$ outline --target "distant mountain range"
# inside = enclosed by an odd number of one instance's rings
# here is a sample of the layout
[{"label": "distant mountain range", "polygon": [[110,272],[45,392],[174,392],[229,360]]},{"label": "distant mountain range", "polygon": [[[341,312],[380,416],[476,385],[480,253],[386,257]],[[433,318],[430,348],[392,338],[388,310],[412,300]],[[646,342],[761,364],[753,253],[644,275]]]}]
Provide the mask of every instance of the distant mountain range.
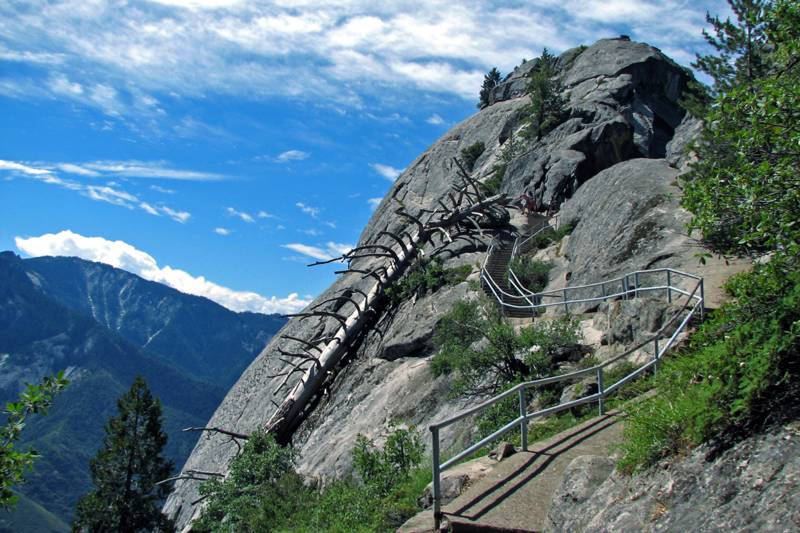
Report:
[{"label": "distant mountain range", "polygon": [[278,315],[232,312],[205,298],[188,295],[107,265],[62,256],[22,259],[9,251],[0,253],[0,402],[13,399],[26,382],[36,382],[46,375],[65,368],[71,382],[47,416],[34,419],[24,432],[25,441],[43,455],[19,492],[26,498],[18,511],[0,518],[0,531],[60,531],[70,521],[77,498],[90,488],[88,463],[102,441],[104,423],[116,410],[116,399],[127,390],[136,374],[144,376],[154,394],[162,400],[169,439],[166,454],[180,466],[189,454],[199,435],[181,432],[182,427],[205,424],[227,390],[286,320]]}]

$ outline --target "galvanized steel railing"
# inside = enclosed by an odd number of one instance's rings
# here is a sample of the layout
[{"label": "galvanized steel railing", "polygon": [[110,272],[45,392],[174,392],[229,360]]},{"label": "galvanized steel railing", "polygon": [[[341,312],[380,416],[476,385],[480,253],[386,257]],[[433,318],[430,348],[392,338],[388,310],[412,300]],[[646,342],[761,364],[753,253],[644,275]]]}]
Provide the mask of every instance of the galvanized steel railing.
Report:
[{"label": "galvanized steel railing", "polygon": [[[632,272],[621,277],[596,283],[537,293],[528,292],[519,284],[519,295],[508,294],[495,284],[488,285],[502,306],[528,308],[532,310],[563,304],[567,313],[571,305],[621,298],[636,297],[643,293],[665,291],[669,302],[673,302],[673,292],[678,298],[687,297],[681,308],[652,336],[613,358],[588,368],[565,374],[522,383],[482,403],[449,418],[431,425],[433,462],[433,510],[437,529],[441,518],[441,495],[440,478],[442,472],[515,428],[520,429],[522,450],[528,450],[527,434],[528,422],[533,419],[589,403],[597,402],[599,415],[604,414],[604,399],[622,386],[651,369],[655,370],[664,354],[674,345],[679,334],[685,330],[692,317],[699,313],[701,320],[704,312],[704,290],[703,277],[668,268]],[[519,416],[488,436],[469,446],[441,464],[440,430],[469,416],[477,414],[501,401],[514,395],[518,396]],[[533,412],[528,414],[527,390],[595,374],[597,382],[597,392],[590,395]],[[648,361],[613,384],[606,386],[603,379],[604,369],[653,343],[653,357]],[[529,305],[520,306],[504,302],[501,295],[525,298]],[[694,280],[695,284],[691,292],[675,284],[676,278]],[[666,275],[665,283],[643,284],[643,280],[662,273]],[[484,278],[493,281],[486,271],[486,260],[480,273]],[[542,298],[561,297],[561,301],[542,303]],[[589,290],[589,297],[585,292],[574,299],[570,298],[571,294]],[[593,297],[591,291],[599,290],[599,295]],[[671,334],[665,332],[677,323]],[[608,290],[615,289],[618,284],[622,290]],[[495,243],[491,243],[490,254]]]}]

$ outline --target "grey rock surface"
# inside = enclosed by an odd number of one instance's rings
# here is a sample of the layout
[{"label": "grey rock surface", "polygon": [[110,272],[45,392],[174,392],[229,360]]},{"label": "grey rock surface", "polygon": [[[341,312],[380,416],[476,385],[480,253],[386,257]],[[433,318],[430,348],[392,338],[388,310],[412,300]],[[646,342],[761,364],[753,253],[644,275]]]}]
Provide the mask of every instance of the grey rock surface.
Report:
[{"label": "grey rock surface", "polygon": [[[569,103],[569,119],[509,163],[500,189],[512,196],[531,190],[546,204],[562,205],[562,220],[581,219],[557,262],[550,286],[564,285],[568,273],[572,284],[648,265],[686,265],[695,250],[681,233],[685,216],[677,209],[677,190],[671,184],[679,172],[663,160],[630,158],[663,157],[674,129],[679,126],[685,112],[676,104],[690,76],[653,47],[620,39],[605,39],[584,50],[572,50],[560,57]],[[476,295],[463,283],[403,304],[393,312],[382,316],[378,325],[382,333],[365,335],[317,406],[295,434],[293,443],[299,451],[299,471],[310,476],[327,478],[351,471],[350,455],[357,433],[377,437],[395,420],[423,426],[459,411],[464,405],[448,398],[449,378],[435,378],[429,370],[432,332],[438,319],[459,299]],[[479,141],[487,147],[475,163],[473,174],[480,180],[489,179],[505,143],[520,130],[527,100],[520,91],[534,62],[526,62],[495,93],[497,101],[451,129],[407,167],[376,210],[361,235],[360,243],[379,237],[379,232],[405,230],[410,223],[394,213],[393,194],[412,212],[433,207],[459,179],[453,158],[463,149]],[[269,377],[283,368],[275,353],[279,345],[291,350],[292,343],[276,336],[240,377],[208,424],[246,433],[267,422],[284,395],[274,393],[283,378]],[[201,437],[185,468],[224,472],[237,447],[221,436]],[[184,529],[196,511],[189,503],[197,498],[197,483],[179,481],[164,508]],[[491,234],[482,239],[456,240],[442,255],[449,265],[480,262]],[[304,338],[335,330],[336,322],[292,319],[280,332]],[[352,274],[339,279],[314,302],[319,302],[349,288],[365,289],[370,281]],[[468,418],[443,434],[444,451],[473,432]],[[383,236],[378,242],[394,244]]]},{"label": "grey rock surface", "polygon": [[610,457],[586,455],[577,457],[571,461],[563,473],[563,477],[560,485],[553,497],[547,515],[546,530],[559,530],[561,526],[570,520],[570,514],[577,508],[584,506],[592,497],[597,490],[611,475],[617,462]]},{"label": "grey rock surface", "polygon": [[639,475],[631,477],[615,472],[594,490],[596,482],[583,484],[579,470],[566,475],[554,497],[548,513],[549,531],[590,532],[684,532],[740,531],[783,532],[798,531],[800,527],[800,425],[796,422],[743,441],[714,459],[709,461],[709,447],[703,446],[693,451],[688,457],[659,465]]}]

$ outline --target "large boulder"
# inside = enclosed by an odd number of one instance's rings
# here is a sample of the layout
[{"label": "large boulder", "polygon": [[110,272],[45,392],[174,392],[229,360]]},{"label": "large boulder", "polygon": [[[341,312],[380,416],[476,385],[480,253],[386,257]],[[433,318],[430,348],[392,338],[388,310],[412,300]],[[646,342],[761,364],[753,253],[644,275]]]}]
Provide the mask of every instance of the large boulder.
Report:
[{"label": "large boulder", "polygon": [[646,532],[679,531],[709,532],[718,531],[744,532],[749,531],[772,532],[796,531],[800,524],[800,428],[796,422],[762,435],[751,437],[709,462],[709,446],[700,447],[684,458],[678,458],[635,476],[614,472],[597,486],[607,470],[591,469],[585,473],[569,468],[560,489],[554,495],[548,515],[548,531],[560,532],[629,531]]}]

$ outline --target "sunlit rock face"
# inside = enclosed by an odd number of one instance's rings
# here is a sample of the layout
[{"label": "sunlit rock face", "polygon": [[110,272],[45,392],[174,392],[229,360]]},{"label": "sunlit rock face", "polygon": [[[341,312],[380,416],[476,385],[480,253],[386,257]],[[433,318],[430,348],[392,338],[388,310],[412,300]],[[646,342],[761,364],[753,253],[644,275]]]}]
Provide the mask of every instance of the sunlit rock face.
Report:
[{"label": "sunlit rock face", "polygon": [[[499,190],[514,196],[531,191],[543,206],[562,211],[579,222],[562,246],[550,250],[556,265],[551,285],[565,284],[568,273],[576,279],[602,278],[630,266],[684,266],[696,251],[680,231],[686,215],[677,206],[679,191],[673,184],[685,159],[681,150],[698,130],[678,104],[692,75],[651,46],[621,38],[602,40],[585,49],[570,50],[559,58],[567,106],[566,120],[538,142],[530,144],[509,163]],[[379,317],[376,330],[361,337],[347,363],[294,436],[293,443],[299,452],[299,470],[308,476],[333,477],[352,471],[350,455],[357,433],[379,437],[391,422],[401,421],[423,427],[462,408],[464,404],[448,397],[449,378],[433,376],[428,366],[434,351],[431,339],[437,321],[460,299],[478,297],[467,281],[404,303]],[[523,94],[527,76],[536,65],[531,61],[520,66],[493,92],[493,103],[454,127],[409,165],[374,213],[362,234],[360,243],[373,240],[383,230],[400,231],[410,223],[395,213],[400,201],[409,212],[433,208],[459,180],[455,159],[468,147],[480,141],[486,148],[474,164],[473,176],[488,180],[506,143],[521,134],[528,98]],[[270,378],[283,368],[276,350],[293,344],[276,336],[242,375],[213,415],[209,425],[246,433],[266,423],[287,391],[286,387],[275,393],[283,378]],[[210,436],[199,441],[187,463],[187,468],[224,472],[237,447],[221,436]],[[199,509],[190,504],[198,498],[197,482],[179,481],[164,510],[185,528]],[[447,258],[447,266],[481,264],[490,235],[471,242],[455,241]],[[336,329],[336,321],[290,320],[281,333],[308,339]],[[343,276],[316,299],[318,303],[348,288],[364,290],[372,281],[353,274]],[[471,421],[467,420],[443,435],[445,449],[471,436]],[[669,253],[659,255],[658,247],[669,247]],[[394,244],[387,237],[377,242]]]}]

